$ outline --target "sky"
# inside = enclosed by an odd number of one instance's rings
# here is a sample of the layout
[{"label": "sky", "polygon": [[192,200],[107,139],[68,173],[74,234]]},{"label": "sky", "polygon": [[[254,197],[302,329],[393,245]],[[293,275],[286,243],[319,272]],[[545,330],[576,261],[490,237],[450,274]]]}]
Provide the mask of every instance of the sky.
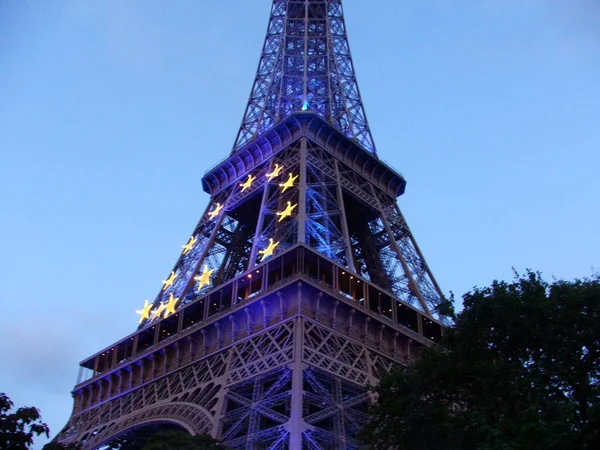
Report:
[{"label": "sky", "polygon": [[[267,0],[127,0],[82,1],[0,0],[0,351],[0,388],[19,406],[37,406],[54,436],[66,423],[72,407],[70,392],[76,381],[79,361],[134,331],[138,321],[134,311],[156,295],[209,200],[200,183],[205,171],[229,154],[240,124],[260,56],[271,3]],[[600,176],[600,30],[597,26],[600,3],[594,0],[434,0],[344,0],[346,22],[358,81],[378,155],[407,178],[407,190],[398,202],[441,288],[459,297],[475,286],[487,286],[495,279],[511,280],[513,271],[539,270],[547,277],[570,279],[589,276],[600,269]]]}]

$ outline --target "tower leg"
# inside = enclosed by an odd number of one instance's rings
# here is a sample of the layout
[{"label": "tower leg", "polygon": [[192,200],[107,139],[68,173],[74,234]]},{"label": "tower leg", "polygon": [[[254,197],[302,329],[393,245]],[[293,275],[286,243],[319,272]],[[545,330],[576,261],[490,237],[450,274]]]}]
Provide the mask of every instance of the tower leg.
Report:
[{"label": "tower leg", "polygon": [[302,361],[303,333],[303,317],[297,317],[295,324],[295,334],[297,337],[295,341],[294,352],[294,360],[291,365],[292,373],[291,411],[290,424],[290,449],[302,449],[302,434],[306,428],[306,424],[303,419],[303,369],[304,369]]}]

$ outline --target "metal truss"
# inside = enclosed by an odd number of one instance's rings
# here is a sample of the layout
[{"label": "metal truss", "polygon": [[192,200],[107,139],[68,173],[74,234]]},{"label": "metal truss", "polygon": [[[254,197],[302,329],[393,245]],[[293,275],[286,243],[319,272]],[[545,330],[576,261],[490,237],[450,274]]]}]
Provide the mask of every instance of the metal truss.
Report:
[{"label": "metal truss", "polygon": [[[276,367],[284,365],[292,360],[293,338],[293,322],[288,322],[244,340],[224,351],[208,357],[165,376],[154,366],[155,360],[150,366],[142,364],[140,372],[120,373],[118,377],[125,377],[130,386],[136,376],[147,381],[144,385],[123,395],[116,395],[111,399],[72,416],[67,425],[55,439],[62,442],[79,442],[84,449],[94,449],[131,429],[150,422],[163,422],[176,424],[192,433],[214,433],[217,428],[221,406],[229,385],[251,379]],[[115,380],[115,384],[123,385],[121,380]],[[164,362],[162,373],[167,367]]]},{"label": "metal truss", "polygon": [[360,202],[362,211],[374,208],[375,213],[370,221],[364,221],[362,226],[353,226],[349,236],[358,271],[368,278],[394,293],[397,297],[431,316],[443,321],[446,320],[436,310],[444,297],[394,199],[379,190],[369,181],[347,166],[339,164],[339,182],[343,188]]},{"label": "metal truss", "polygon": [[[73,415],[56,440],[63,443],[76,442],[85,450],[98,448],[133,429],[152,423],[173,424],[194,434],[207,433],[217,436],[232,449],[280,449],[299,448],[292,445],[294,432],[304,448],[325,449],[357,449],[354,438],[366,422],[370,396],[365,389],[366,384],[373,384],[382,373],[389,371],[399,363],[336,329],[300,315],[295,315],[254,333],[248,330],[248,337],[210,354],[205,354],[205,348],[194,338],[182,338],[180,344],[172,344],[177,351],[159,352],[129,369],[110,376],[105,395],[101,390],[93,405]],[[139,378],[143,383],[138,387],[130,387]],[[189,347],[189,352],[179,352],[182,346]],[[296,419],[301,427],[291,426]],[[357,321],[357,333],[363,326]],[[175,366],[168,364],[171,359],[177,362]]]},{"label": "metal truss", "polygon": [[368,409],[371,399],[369,393],[365,392],[364,386],[354,384],[325,372],[314,369],[306,369],[304,375],[305,395],[304,393],[305,409],[310,412],[304,419],[311,429],[304,432],[304,440],[309,448],[322,449],[320,448],[353,449],[358,448],[355,438],[368,421]]},{"label": "metal truss", "polygon": [[162,302],[167,302],[171,293],[177,297],[183,297],[186,293],[190,284],[200,268],[200,264],[207,249],[212,243],[212,237],[219,222],[210,219],[209,212],[217,204],[223,202],[227,199],[229,192],[224,192],[213,200],[206,209],[199,222],[192,233],[192,238],[196,240],[196,244],[189,251],[182,253],[172,270],[174,277],[174,281],[172,285],[160,290],[153,303],[156,307]]},{"label": "metal truss", "polygon": [[292,382],[291,378],[291,369],[283,368],[251,379],[245,380],[230,388],[226,395],[227,403],[227,410],[224,416],[221,437],[231,449],[264,448],[278,449],[284,448],[288,441],[289,432],[285,426],[290,418]]},{"label": "metal truss", "polygon": [[[160,291],[155,301],[155,308],[161,302],[166,302],[171,294],[182,299],[179,307],[193,302],[212,288],[250,270],[265,259],[260,252],[272,242],[277,243],[277,254],[299,242],[306,244],[352,271],[376,283],[408,304],[417,308],[431,317],[446,320],[436,312],[443,295],[394,199],[376,187],[372,182],[332,156],[330,152],[305,137],[301,137],[268,160],[245,173],[233,183],[215,195],[192,235],[196,243],[190,251],[182,253],[173,270],[175,280],[172,286]],[[194,279],[205,266],[215,270],[211,283],[198,289]],[[289,205],[294,207],[294,213],[283,220],[280,215]],[[282,185],[291,176],[295,181],[284,190]],[[277,166],[279,171],[277,176],[270,177]],[[247,179],[253,180],[249,186],[243,185]],[[214,215],[220,206],[221,213]]]},{"label": "metal truss", "polygon": [[257,72],[243,120],[234,145],[234,152],[294,112],[310,110],[315,112],[332,124],[347,137],[357,142],[368,152],[375,153],[375,148],[364,110],[357,83],[346,32],[341,0],[274,0],[265,41]]},{"label": "metal truss", "polygon": [[322,151],[315,145],[308,140],[307,145],[307,175],[305,197],[306,195],[306,241],[309,245],[330,258],[339,262],[344,265],[348,265],[348,244],[343,233],[345,222],[343,203],[335,171],[330,169],[335,166],[334,158]]},{"label": "metal truss", "polygon": [[436,281],[420,250],[416,241],[397,204],[388,197],[374,191],[378,199],[378,204],[383,213],[381,219],[385,229],[391,238],[391,247],[394,251],[396,258],[400,263],[404,275],[403,279],[407,281],[410,296],[418,299],[418,304],[422,305],[422,310],[430,315],[435,317],[444,322],[448,321],[437,310],[443,297],[441,290]]},{"label": "metal truss", "polygon": [[[367,410],[371,397],[364,387],[384,371],[390,371],[397,363],[334,331],[316,323],[298,318],[297,322],[301,327],[302,341],[295,346],[301,350],[299,363],[268,372],[230,387],[226,395],[226,411],[223,418],[222,439],[231,449],[281,449],[294,448],[290,436],[290,423],[293,414],[292,401],[294,393],[300,389],[301,406],[301,436],[302,448],[325,449],[357,449],[356,436],[368,420]],[[300,371],[301,385],[293,386],[294,370]],[[314,358],[317,353],[326,357]]]},{"label": "metal truss", "polygon": [[[377,159],[356,81],[345,30],[341,0],[274,0],[267,35],[253,89],[231,156],[203,176],[203,186],[212,198],[152,305],[155,315],[143,320],[138,331],[81,364],[93,377],[75,386],[73,416],[55,440],[65,443],[78,442],[84,450],[93,450],[138,427],[156,423],[178,426],[193,434],[210,433],[232,449],[358,449],[355,437],[367,420],[368,385],[375,385],[382,374],[418,355],[418,346],[433,345],[443,334],[437,309],[444,298],[395,200],[404,192],[405,179]],[[176,311],[161,316],[156,311],[177,297]]]},{"label": "metal truss", "polygon": [[[251,253],[255,243],[264,247],[265,239],[255,240],[257,215],[262,206],[258,202],[253,210],[242,211],[241,205],[246,205],[269,185],[265,176],[271,164],[264,164],[250,174],[254,179],[253,183],[247,188],[242,187],[244,179],[240,179],[213,197],[189,239],[195,244],[188,250],[183,251],[172,270],[171,275],[174,279],[173,284],[160,290],[153,303],[154,308],[168,301],[171,295],[181,299],[178,307],[193,302],[215,285],[220,284],[233,278],[248,269]],[[206,266],[215,270],[211,283],[197,289],[195,278]],[[295,234],[289,232],[289,225],[287,233],[280,230],[279,237],[287,241],[287,245],[282,245],[282,249],[292,244],[295,240]],[[153,319],[143,321],[142,327],[150,325]],[[293,166],[293,162],[288,161],[287,164]],[[284,200],[278,197],[279,202]]]},{"label": "metal truss", "polygon": [[[249,164],[247,155],[234,164],[248,168],[215,194],[190,238],[194,245],[182,253],[170,276],[172,282],[159,292],[153,303],[154,311],[173,297],[180,299],[179,307],[193,302],[212,288],[249,270],[266,258],[260,253],[272,242],[277,244],[277,252],[281,252],[298,242],[304,243],[386,289],[405,302],[440,320],[436,309],[444,297],[393,198],[375,186],[375,182],[333,156],[331,149],[304,137],[277,151],[271,147],[271,157],[255,165]],[[359,93],[346,36],[341,0],[274,0],[265,43],[254,85],[234,150],[238,150],[254,138],[265,135],[284,118],[303,110],[311,110],[331,124],[345,136],[359,143],[362,149],[375,153]],[[283,176],[290,175],[300,178],[291,189],[281,189],[282,177],[271,178],[267,175],[279,166],[283,168]],[[197,287],[195,279],[205,267],[213,271],[211,282]],[[297,205],[294,216],[282,221],[280,215],[287,205]],[[351,210],[358,208],[367,214],[355,215]],[[151,318],[142,323],[142,327],[152,324]],[[234,151],[231,159],[243,153]]]},{"label": "metal truss", "polygon": [[[268,246],[269,238],[278,243],[278,251],[280,252],[296,243],[298,239],[298,221],[291,219],[283,219],[277,215],[289,205],[298,205],[300,194],[297,180],[300,176],[300,140],[288,147],[268,163],[268,173],[272,173],[276,166],[281,169],[281,174],[269,180],[266,176],[261,191],[261,200],[257,211],[259,215],[256,223],[255,232],[253,236],[253,246],[250,258],[252,266],[261,262],[262,258],[258,252]],[[280,185],[291,176],[297,178],[291,187],[285,189]],[[298,213],[298,206],[295,207],[294,216]]]},{"label": "metal truss", "polygon": [[154,421],[170,422],[181,426],[194,434],[210,432],[214,428],[216,411],[215,409],[226,372],[226,355],[221,354],[206,359],[181,371],[163,378],[156,378],[151,374],[146,374],[150,382],[134,391],[101,404],[94,408],[86,410],[80,414],[73,415],[66,426],[56,439],[62,442],[78,442],[84,448],[91,449],[111,440],[134,427]]}]

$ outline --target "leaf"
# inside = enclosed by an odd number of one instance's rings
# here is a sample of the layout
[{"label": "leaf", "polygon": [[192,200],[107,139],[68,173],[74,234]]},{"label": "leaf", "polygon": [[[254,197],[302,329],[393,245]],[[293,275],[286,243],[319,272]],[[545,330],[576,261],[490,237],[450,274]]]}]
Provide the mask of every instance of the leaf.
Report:
[{"label": "leaf", "polygon": [[484,449],[494,450],[588,448],[600,448],[600,325],[600,281],[598,276],[582,280],[545,282],[539,273],[528,271],[522,275],[517,274],[511,283],[495,281],[488,287],[474,289],[463,296],[463,311],[455,316],[455,324],[446,331],[441,347],[423,348],[420,359],[408,367],[383,378],[375,391],[378,399],[371,409],[372,418],[362,437],[374,450],[399,448],[403,450],[448,449]]}]

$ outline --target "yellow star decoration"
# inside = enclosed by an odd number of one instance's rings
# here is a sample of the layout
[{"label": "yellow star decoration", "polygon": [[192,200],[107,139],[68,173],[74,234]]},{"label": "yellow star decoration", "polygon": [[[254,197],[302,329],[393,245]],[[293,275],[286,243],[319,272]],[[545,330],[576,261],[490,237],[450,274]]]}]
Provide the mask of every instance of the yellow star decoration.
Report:
[{"label": "yellow star decoration", "polygon": [[203,272],[200,276],[195,276],[195,280],[199,282],[198,289],[199,291],[203,286],[211,284],[210,283],[210,278],[213,272],[214,272],[214,268],[209,270],[208,265],[205,264]]},{"label": "yellow star decoration", "polygon": [[272,256],[275,249],[279,244],[279,242],[275,242],[270,237],[268,247],[263,250],[259,250],[259,254],[263,255],[260,261],[261,261],[265,260],[268,256]]},{"label": "yellow star decoration", "polygon": [[281,183],[280,186],[281,187],[283,188],[282,192],[284,192],[289,188],[293,187],[294,183],[294,182],[298,177],[298,175],[294,176],[290,173],[289,172],[289,177],[287,181],[285,183]]},{"label": "yellow star decoration", "polygon": [[162,282],[164,286],[163,287],[163,291],[167,289],[168,287],[172,286],[174,281],[176,277],[176,274],[172,271],[170,274],[170,275],[167,280],[163,280]]},{"label": "yellow star decoration", "polygon": [[218,216],[223,208],[223,204],[222,206],[220,203],[217,203],[214,210],[209,212],[208,215],[210,220],[211,220]]},{"label": "yellow star decoration", "polygon": [[240,184],[240,187],[242,187],[242,192],[251,187],[252,183],[256,178],[257,177],[253,177],[250,173],[248,176],[248,178],[245,183]]},{"label": "yellow star decoration", "polygon": [[275,164],[275,167],[271,173],[267,173],[266,176],[268,180],[269,181],[278,176],[280,176],[279,175],[283,169],[283,166],[278,165],[280,164]]},{"label": "yellow star decoration", "polygon": [[291,205],[291,202],[288,201],[287,204],[288,204],[287,208],[283,211],[281,212],[277,212],[276,215],[280,216],[278,222],[280,222],[286,217],[291,216],[292,212],[297,206],[298,204]]},{"label": "yellow star decoration", "polygon": [[190,237],[189,241],[186,245],[182,246],[183,248],[183,255],[187,254],[194,246],[196,244],[197,240],[194,235],[193,237]]},{"label": "yellow star decoration", "polygon": [[136,314],[140,314],[140,319],[138,323],[141,323],[142,321],[150,318],[150,313],[152,308],[152,304],[149,303],[147,299],[146,298],[144,305],[144,307],[140,310],[136,310]]},{"label": "yellow star decoration", "polygon": [[166,306],[164,302],[160,302],[159,306],[154,310],[152,312],[153,315],[152,318],[153,319],[160,317],[163,313],[164,309],[165,311]]},{"label": "yellow star decoration", "polygon": [[168,301],[164,309],[164,318],[168,317],[176,312],[176,307],[177,303],[179,300],[179,298],[175,298],[173,294],[171,293]]}]

